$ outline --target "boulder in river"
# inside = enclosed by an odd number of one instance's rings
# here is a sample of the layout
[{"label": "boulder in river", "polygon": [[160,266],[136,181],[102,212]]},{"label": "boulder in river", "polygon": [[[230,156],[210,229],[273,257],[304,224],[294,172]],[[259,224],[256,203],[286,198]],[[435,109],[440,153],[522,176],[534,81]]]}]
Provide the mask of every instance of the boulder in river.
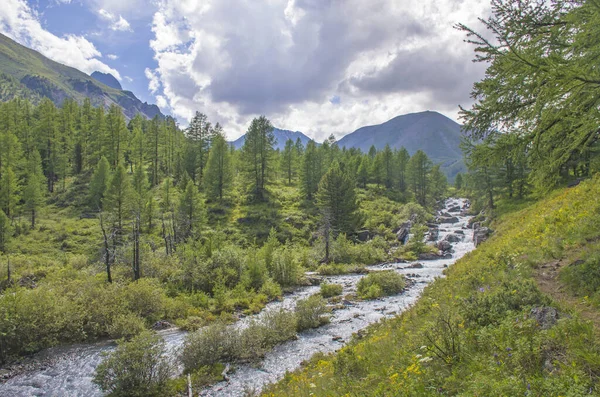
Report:
[{"label": "boulder in river", "polygon": [[439,218],[439,222],[443,224],[445,223],[450,224],[458,223],[459,221],[459,219],[458,218],[454,216],[450,217],[445,217],[443,216]]},{"label": "boulder in river", "polygon": [[439,254],[427,252],[426,253],[422,253],[418,255],[418,259],[421,260],[437,260],[443,258],[443,256]]},{"label": "boulder in river", "polygon": [[454,206],[450,208],[449,207],[448,212],[451,213],[455,212],[459,212],[461,211],[461,207],[459,206]]},{"label": "boulder in river", "polygon": [[476,247],[481,243],[485,241],[490,237],[491,231],[489,228],[485,227],[480,227],[476,229],[475,229],[473,233],[473,240]]},{"label": "boulder in river", "polygon": [[412,264],[407,268],[418,269],[423,268],[423,264],[422,264],[418,262],[413,264]]},{"label": "boulder in river", "polygon": [[435,228],[431,228],[427,236],[427,240],[430,241],[435,241],[438,239],[439,235],[439,229]]},{"label": "boulder in river", "polygon": [[444,252],[449,251],[452,249],[452,246],[449,241],[445,240],[438,242],[437,247],[439,250]]},{"label": "boulder in river", "polygon": [[446,241],[450,243],[456,243],[462,241],[462,237],[456,234],[448,234],[444,239],[444,241]]},{"label": "boulder in river", "polygon": [[173,327],[174,326],[170,323],[166,321],[162,320],[155,322],[153,326],[152,325],[152,329],[157,331],[159,330],[163,330],[168,329]]}]

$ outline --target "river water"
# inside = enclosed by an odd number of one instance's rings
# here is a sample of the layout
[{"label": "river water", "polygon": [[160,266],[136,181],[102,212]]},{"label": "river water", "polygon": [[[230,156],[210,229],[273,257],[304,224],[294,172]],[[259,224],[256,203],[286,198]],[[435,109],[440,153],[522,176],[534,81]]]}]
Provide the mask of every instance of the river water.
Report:
[{"label": "river water", "polygon": [[[347,302],[333,311],[330,323],[319,328],[302,332],[297,339],[277,346],[257,365],[239,365],[230,373],[228,382],[222,382],[200,392],[200,396],[242,396],[248,392],[259,392],[265,385],[281,379],[287,371],[295,370],[306,360],[319,351],[325,353],[336,351],[349,341],[352,334],[383,318],[397,315],[416,302],[425,286],[436,278],[442,276],[443,270],[465,254],[474,249],[472,233],[466,226],[469,218],[453,211],[452,216],[458,217],[458,223],[440,225],[438,241],[450,234],[458,235],[462,240],[452,244],[452,258],[423,261],[418,261],[423,267],[413,267],[414,263],[397,263],[369,266],[369,271],[394,270],[405,275],[413,281],[403,293],[375,300]],[[102,360],[102,353],[114,349],[115,343],[104,342],[88,345],[79,345],[53,349],[40,353],[40,359],[54,354],[57,359],[47,366],[15,376],[0,386],[0,396],[13,397],[38,396],[51,397],[99,397],[104,394],[91,382],[96,367]],[[296,301],[319,292],[319,286],[301,288],[286,296],[281,301],[269,303],[265,311],[281,307],[292,309]],[[343,295],[355,292],[358,280],[364,275],[352,275],[322,277],[329,282],[343,285]],[[168,330],[160,333],[174,354],[183,343],[186,333],[178,330]],[[462,207],[466,204],[464,199],[448,199],[445,204],[445,211],[455,206]]]}]

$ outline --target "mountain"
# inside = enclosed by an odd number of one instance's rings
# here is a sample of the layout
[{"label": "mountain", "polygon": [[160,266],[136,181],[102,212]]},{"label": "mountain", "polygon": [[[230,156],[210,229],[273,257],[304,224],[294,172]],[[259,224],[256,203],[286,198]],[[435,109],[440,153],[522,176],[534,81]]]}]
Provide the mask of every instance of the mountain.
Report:
[{"label": "mountain", "polygon": [[415,113],[398,116],[382,124],[362,127],[338,140],[339,147],[358,148],[366,153],[373,144],[377,149],[383,149],[387,143],[394,149],[405,147],[412,156],[418,149],[423,150],[434,163],[440,163],[445,174],[452,180],[457,173],[465,171],[462,152],[460,148],[461,136],[461,125],[439,113],[431,111]]},{"label": "mountain", "polygon": [[112,74],[108,73],[104,73],[97,71],[96,71],[91,74],[91,77],[100,82],[110,87],[118,90],[122,90],[122,88],[119,82],[118,81]]},{"label": "mountain", "polygon": [[[277,143],[273,146],[277,149],[283,150],[288,139],[292,139],[295,143],[299,137],[304,147],[311,139],[305,135],[301,132],[297,131],[282,130],[274,127],[274,133]],[[241,148],[244,144],[245,140],[245,134],[240,137],[236,141],[229,142],[237,149]]]},{"label": "mountain", "polygon": [[[74,68],[52,61],[38,52],[21,45],[4,35],[0,33],[0,101],[9,100],[16,96],[27,98],[36,104],[43,97],[49,98],[57,105],[61,105],[65,99],[71,98],[81,103],[86,97],[90,98],[93,105],[107,107],[114,103],[121,107],[125,116],[130,119],[139,113],[150,119],[157,115],[164,117],[157,106],[142,102],[131,92],[120,89],[120,85],[113,76],[102,74],[102,82]],[[111,78],[115,80],[117,84],[111,83]]]}]

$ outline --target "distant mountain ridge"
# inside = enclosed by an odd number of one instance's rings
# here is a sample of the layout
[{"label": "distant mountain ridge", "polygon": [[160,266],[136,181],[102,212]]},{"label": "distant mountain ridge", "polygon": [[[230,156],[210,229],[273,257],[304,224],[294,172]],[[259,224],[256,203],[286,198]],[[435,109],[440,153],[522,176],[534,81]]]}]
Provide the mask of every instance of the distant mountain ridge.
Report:
[{"label": "distant mountain ridge", "polygon": [[96,80],[110,87],[118,90],[122,90],[122,87],[119,82],[112,74],[108,73],[103,73],[98,71],[94,71],[90,76]]},{"label": "distant mountain ridge", "polygon": [[[299,137],[304,147],[312,139],[299,131],[282,130],[278,128],[274,128],[274,134],[277,141],[273,148],[283,150],[288,139],[292,139],[295,143]],[[230,142],[236,149],[240,149],[244,145],[245,139],[245,134],[240,137],[234,141]]]},{"label": "distant mountain ridge", "polygon": [[406,148],[411,155],[418,150],[423,150],[434,163],[440,163],[445,174],[452,180],[458,172],[464,172],[466,168],[463,159],[463,155],[460,146],[462,131],[461,125],[441,114],[433,111],[427,111],[398,116],[382,124],[362,127],[340,139],[337,144],[341,147],[352,148],[358,148],[366,153],[373,144],[379,151],[389,144],[392,149]]},{"label": "distant mountain ridge", "polygon": [[96,72],[91,74],[96,77],[90,76],[74,68],[53,61],[38,52],[21,45],[4,35],[0,33],[0,101],[7,101],[17,96],[29,99],[35,103],[39,102],[44,96],[50,99],[59,107],[65,99],[71,98],[81,103],[87,96],[94,106],[103,106],[107,107],[114,103],[122,108],[125,116],[130,119],[139,113],[148,118],[156,116],[164,117],[157,106],[140,101],[132,92],[122,90],[120,84],[112,75]]}]

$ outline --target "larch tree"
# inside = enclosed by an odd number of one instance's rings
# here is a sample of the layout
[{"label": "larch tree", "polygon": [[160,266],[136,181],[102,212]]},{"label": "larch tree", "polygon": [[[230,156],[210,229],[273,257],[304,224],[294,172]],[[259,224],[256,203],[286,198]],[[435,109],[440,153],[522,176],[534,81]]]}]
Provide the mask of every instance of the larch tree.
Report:
[{"label": "larch tree", "polygon": [[92,210],[102,210],[103,206],[103,200],[110,178],[110,166],[106,157],[102,156],[95,169],[92,175],[89,186],[88,201]]},{"label": "larch tree", "polygon": [[425,206],[427,205],[427,199],[430,187],[430,182],[429,177],[432,167],[432,162],[422,150],[418,150],[410,159],[407,165],[407,180],[416,200],[420,205]]},{"label": "larch tree", "polygon": [[195,185],[191,179],[190,179],[187,184],[179,199],[178,212],[178,237],[182,242],[193,236],[197,232],[202,216],[202,206],[197,187]]},{"label": "larch tree", "polygon": [[102,201],[103,210],[109,213],[112,220],[114,236],[114,246],[119,245],[122,241],[124,233],[124,223],[129,219],[133,201],[133,192],[131,182],[123,164],[120,164],[113,172],[104,197]]},{"label": "larch tree", "polygon": [[281,167],[282,173],[287,181],[288,185],[292,185],[292,179],[294,178],[296,170],[297,152],[292,139],[288,139],[285,144],[283,152],[281,156]]},{"label": "larch tree", "polygon": [[321,178],[321,172],[320,157],[316,143],[312,140],[307,143],[303,156],[300,175],[300,187],[303,194],[308,200],[312,200],[318,189],[319,182]]},{"label": "larch tree", "polygon": [[222,132],[218,131],[213,135],[211,148],[209,153],[204,181],[205,189],[208,198],[222,200],[225,194],[230,188],[232,180],[232,173],[231,156],[229,150],[229,146]]},{"label": "larch tree", "polygon": [[407,179],[406,174],[408,163],[410,159],[410,155],[405,147],[401,147],[396,154],[396,164],[397,170],[396,172],[398,189],[402,192],[406,192],[407,188]]},{"label": "larch tree", "polygon": [[341,233],[351,234],[355,232],[360,225],[360,216],[358,212],[358,204],[355,189],[355,183],[351,177],[345,172],[341,168],[338,162],[335,160],[320,181],[317,196],[317,203],[323,217],[330,225],[330,229],[334,235]]},{"label": "larch tree", "polygon": [[264,116],[261,116],[252,120],[251,124],[246,134],[246,138],[242,150],[242,163],[247,177],[248,189],[255,200],[260,201],[264,200],[267,186],[270,175],[271,161],[274,151],[273,147],[276,142],[271,122]]},{"label": "larch tree", "polygon": [[31,221],[31,227],[35,228],[37,216],[44,203],[44,178],[41,167],[41,158],[39,153],[37,150],[33,150],[28,161],[26,184],[23,195],[25,210],[29,212]]},{"label": "larch tree", "polygon": [[16,207],[20,200],[20,189],[17,177],[16,176],[11,167],[5,167],[0,178],[0,207],[8,217],[14,217],[16,214]]}]

